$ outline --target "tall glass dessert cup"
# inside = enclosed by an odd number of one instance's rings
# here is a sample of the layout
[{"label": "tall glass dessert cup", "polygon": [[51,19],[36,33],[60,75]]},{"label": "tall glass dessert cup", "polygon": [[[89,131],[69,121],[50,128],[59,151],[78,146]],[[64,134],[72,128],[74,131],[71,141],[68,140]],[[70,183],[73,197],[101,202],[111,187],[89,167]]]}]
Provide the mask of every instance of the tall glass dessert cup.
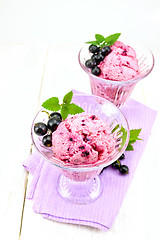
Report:
[{"label": "tall glass dessert cup", "polygon": [[80,66],[81,66],[84,71],[88,74],[90,81],[91,91],[93,95],[96,95],[104,98],[110,101],[116,105],[118,107],[119,107],[123,106],[125,102],[126,102],[133,90],[136,84],[141,80],[145,78],[149,75],[152,70],[154,66],[154,58],[152,53],[147,47],[142,44],[137,42],[127,41],[127,45],[132,47],[135,50],[137,57],[140,73],[134,79],[125,81],[124,80],[118,81],[114,80],[106,79],[96,76],[91,73],[90,69],[85,66],[86,59],[87,60],[91,58],[91,54],[88,49],[89,48],[89,44],[85,44],[81,49],[78,56]]},{"label": "tall glass dessert cup", "polygon": [[110,127],[111,131],[110,134],[112,134],[116,140],[115,143],[115,151],[105,159],[102,161],[97,161],[96,163],[82,164],[74,165],[63,161],[54,157],[52,147],[45,147],[42,143],[42,137],[38,136],[34,133],[34,127],[35,123],[40,122],[46,123],[48,118],[47,114],[42,111],[45,109],[41,109],[35,117],[32,124],[31,133],[32,140],[35,147],[42,156],[45,159],[51,164],[52,164],[58,168],[60,174],[57,183],[57,190],[61,196],[65,199],[78,204],[84,204],[89,203],[93,201],[99,197],[102,192],[102,188],[101,179],[98,175],[104,167],[108,166],[120,157],[125,150],[128,144],[129,138],[129,128],[128,123],[125,117],[121,111],[115,105],[103,98],[96,96],[92,95],[78,94],[74,94],[72,102],[78,105],[83,108],[86,114],[93,114],[97,116],[104,121],[106,121]]}]

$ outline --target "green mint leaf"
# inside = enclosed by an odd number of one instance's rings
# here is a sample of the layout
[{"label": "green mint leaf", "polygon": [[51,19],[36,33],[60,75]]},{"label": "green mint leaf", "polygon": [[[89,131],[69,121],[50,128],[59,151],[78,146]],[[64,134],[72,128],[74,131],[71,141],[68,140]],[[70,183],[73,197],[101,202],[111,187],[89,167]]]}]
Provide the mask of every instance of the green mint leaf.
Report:
[{"label": "green mint leaf", "polygon": [[106,42],[108,46],[110,46],[114,44],[120,36],[122,34],[120,33],[116,33],[114,34],[113,34],[105,38],[105,42]]},{"label": "green mint leaf", "polygon": [[98,45],[99,47],[103,47],[107,45],[110,46],[114,44],[117,40],[121,34],[122,33],[117,33],[113,34],[105,38],[103,35],[99,34],[95,34],[95,40],[93,41],[89,41],[85,43],[89,44]]},{"label": "green mint leaf", "polygon": [[96,41],[89,41],[85,43],[89,44],[98,45],[100,44]]},{"label": "green mint leaf", "polygon": [[84,110],[82,108],[77,105],[73,103],[72,103],[66,107],[68,107],[68,113],[72,115],[76,115],[75,114],[84,112]]},{"label": "green mint leaf", "polygon": [[66,104],[62,104],[61,111],[61,115],[63,120],[65,120],[68,116],[69,112],[68,107]]},{"label": "green mint leaf", "polygon": [[132,145],[134,143],[138,140],[142,140],[142,139],[138,137],[142,129],[133,129],[131,130],[130,131],[130,137],[128,145],[126,149],[126,151],[133,151],[134,149]]},{"label": "green mint leaf", "polygon": [[139,138],[138,137],[142,129],[134,129],[130,130],[130,137],[129,141],[130,141],[143,140]]},{"label": "green mint leaf", "polygon": [[132,144],[136,142],[136,140],[129,140],[129,143]]},{"label": "green mint leaf", "polygon": [[73,95],[73,93],[74,92],[70,91],[63,97],[63,101],[61,105],[59,102],[59,99],[56,97],[54,97],[50,98],[43,103],[42,106],[48,110],[53,111],[58,111],[60,110],[62,117],[63,121],[64,120],[68,117],[68,114],[72,114],[72,115],[83,112],[85,111],[80,107],[77,105],[73,103],[71,103]]},{"label": "green mint leaf", "polygon": [[69,92],[65,95],[63,99],[63,103],[70,104],[71,101],[73,96],[73,92],[71,91]]},{"label": "green mint leaf", "polygon": [[47,109],[53,111],[59,111],[61,107],[59,103],[59,99],[57,97],[54,97],[50,98],[44,102],[43,102],[42,106]]},{"label": "green mint leaf", "polygon": [[105,37],[104,36],[99,34],[95,34],[96,42],[97,40],[98,44],[100,44],[104,42],[105,41]]},{"label": "green mint leaf", "polygon": [[129,143],[127,146],[126,151],[133,151],[134,150],[133,146]]}]

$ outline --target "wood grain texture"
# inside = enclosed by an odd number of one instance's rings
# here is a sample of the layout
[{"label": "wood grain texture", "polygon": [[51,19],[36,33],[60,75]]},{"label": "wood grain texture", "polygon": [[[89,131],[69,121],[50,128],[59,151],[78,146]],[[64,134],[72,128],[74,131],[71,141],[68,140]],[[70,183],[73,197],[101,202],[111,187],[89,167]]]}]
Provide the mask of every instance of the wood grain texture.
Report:
[{"label": "wood grain texture", "polygon": [[[0,73],[1,85],[1,92],[0,96],[1,106],[1,126],[3,126],[1,130],[1,155],[0,176],[0,187],[1,191],[0,204],[0,211],[3,217],[3,227],[0,232],[1,239],[18,239],[20,228],[21,218],[26,180],[26,173],[22,166],[23,159],[27,158],[30,153],[31,140],[30,133],[31,123],[27,116],[34,116],[37,109],[39,90],[39,84],[41,81],[46,53],[46,49],[38,48],[23,44],[21,45],[13,45],[2,48],[0,52],[0,61],[1,69]],[[10,227],[8,232],[8,226]]]}]

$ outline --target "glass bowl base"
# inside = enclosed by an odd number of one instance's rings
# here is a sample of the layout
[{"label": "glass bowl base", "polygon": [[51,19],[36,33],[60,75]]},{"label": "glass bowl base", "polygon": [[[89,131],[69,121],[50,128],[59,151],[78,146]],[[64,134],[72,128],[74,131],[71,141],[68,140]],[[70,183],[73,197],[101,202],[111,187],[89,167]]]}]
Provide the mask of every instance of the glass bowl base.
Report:
[{"label": "glass bowl base", "polygon": [[73,181],[63,175],[60,175],[58,179],[58,182],[57,189],[60,195],[65,199],[73,203],[80,204],[85,204],[90,203],[94,201],[101,195],[102,189],[101,181],[99,177],[97,176],[94,178],[84,182],[79,182]]}]

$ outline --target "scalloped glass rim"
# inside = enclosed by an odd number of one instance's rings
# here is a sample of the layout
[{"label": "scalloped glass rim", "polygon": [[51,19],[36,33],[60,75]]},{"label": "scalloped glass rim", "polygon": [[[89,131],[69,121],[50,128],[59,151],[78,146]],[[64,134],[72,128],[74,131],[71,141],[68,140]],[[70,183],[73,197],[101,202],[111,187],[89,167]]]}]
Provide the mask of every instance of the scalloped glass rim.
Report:
[{"label": "scalloped glass rim", "polygon": [[[127,45],[131,46],[134,50],[134,44],[136,44],[143,47],[144,48],[145,46],[145,48],[148,52],[149,53],[152,60],[152,62],[151,66],[147,72],[143,75],[137,78],[131,79],[133,80],[123,81],[125,80],[118,81],[114,80],[106,79],[93,75],[88,68],[85,67],[84,63],[82,63],[81,58],[81,53],[84,48],[87,48],[85,47],[90,45],[88,44],[84,44],[82,48],[80,50],[78,56],[78,60],[80,65],[85,72],[89,75],[94,76],[95,79],[99,79],[105,83],[114,83],[116,85],[122,85],[122,82],[125,86],[125,84],[137,82],[140,80],[141,80],[150,74],[150,73],[153,69],[155,61],[154,58],[153,54],[149,48],[145,45],[139,42],[135,41],[134,41],[127,39],[123,41],[123,38],[122,41],[120,37],[120,41],[121,41]],[[87,60],[86,58],[85,60]],[[119,42],[119,39],[118,40]]]},{"label": "scalloped glass rim", "polygon": [[[128,144],[129,140],[129,126],[126,118],[120,109],[115,106],[114,104],[109,101],[98,96],[83,94],[75,94],[74,93],[72,102],[74,102],[74,98],[80,96],[94,98],[101,102],[105,102],[110,105],[110,107],[119,113],[122,117],[125,122],[126,126],[126,131],[127,133],[124,145],[123,146],[111,160],[107,161],[106,159],[102,161],[98,161],[98,163],[83,165],[74,165],[68,164],[68,165],[62,161],[58,159],[53,156],[52,157],[53,160],[49,160],[52,158],[47,157],[47,156],[40,148],[40,147],[52,153],[52,148],[49,148],[39,144],[38,146],[36,139],[38,137],[34,132],[34,126],[36,118],[37,118],[44,108],[41,109],[36,115],[32,123],[31,130],[31,135],[32,141],[34,145],[37,150],[43,157],[46,160],[50,163],[60,168],[70,171],[92,171],[98,169],[103,168],[111,164],[121,156],[121,155],[125,150]],[[64,98],[58,98],[61,100]],[[48,117],[47,115],[46,113],[46,117]],[[46,111],[50,112],[49,110]],[[37,141],[40,142],[40,140]]]}]

